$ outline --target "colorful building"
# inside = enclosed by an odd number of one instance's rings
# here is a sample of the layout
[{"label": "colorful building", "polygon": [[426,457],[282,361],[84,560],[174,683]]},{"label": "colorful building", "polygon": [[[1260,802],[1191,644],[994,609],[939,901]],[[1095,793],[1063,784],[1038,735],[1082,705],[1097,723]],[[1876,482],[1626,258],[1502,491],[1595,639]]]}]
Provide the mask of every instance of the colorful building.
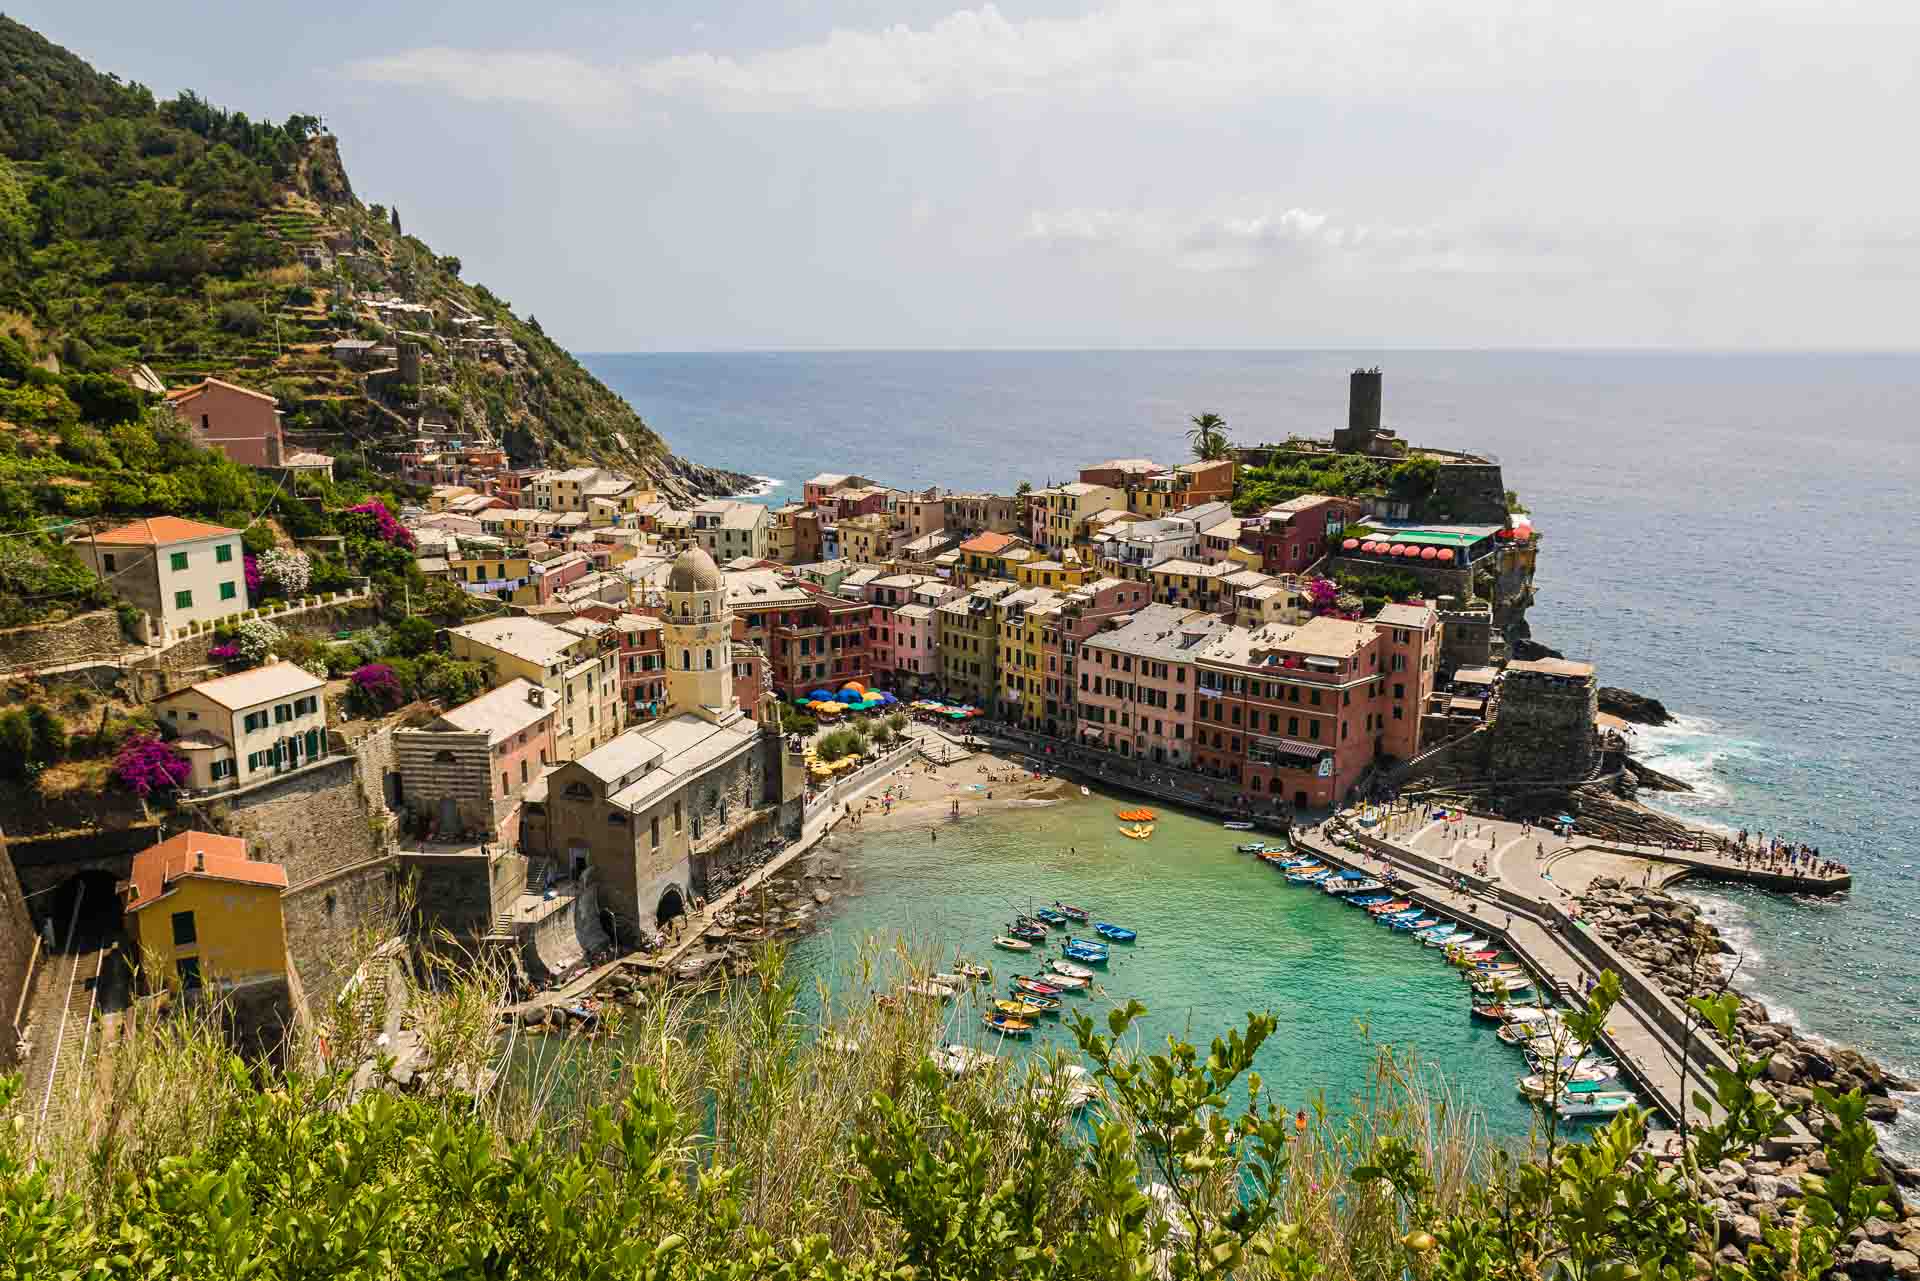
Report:
[{"label": "colorful building", "polygon": [[999,643],[996,658],[998,678],[998,700],[996,708],[1001,715],[1031,729],[1043,728],[1046,720],[1045,676],[1046,660],[1046,623],[1052,609],[1056,608],[1063,597],[1057,590],[1031,586],[1003,596],[996,604]]},{"label": "colorful building", "polygon": [[659,619],[632,612],[622,612],[612,621],[619,639],[618,654],[620,689],[626,723],[635,724],[659,715],[665,704],[663,629]]},{"label": "colorful building", "polygon": [[169,516],[158,516],[139,520],[72,540],[68,545],[112,589],[151,618],[165,638],[197,622],[206,622],[243,612],[248,608],[240,530]]},{"label": "colorful building", "polygon": [[1029,535],[1033,545],[1056,554],[1089,541],[1088,521],[1098,513],[1111,508],[1125,508],[1125,499],[1121,491],[1111,486],[1075,482],[1036,491],[1029,495],[1031,527]]},{"label": "colorful building", "polygon": [[448,628],[450,650],[456,658],[492,661],[496,685],[518,677],[543,686],[548,692],[547,703],[556,713],[553,735],[556,761],[572,760],[610,739],[620,730],[619,634],[603,623],[592,635],[530,619],[508,617]]},{"label": "colorful building", "polygon": [[940,604],[936,610],[937,642],[942,686],[949,698],[965,700],[984,709],[995,705],[999,684],[998,674],[999,622],[996,605],[1003,597],[1021,590],[1016,583],[998,581],[975,584],[971,589]]},{"label": "colorful building", "polygon": [[1119,628],[1094,635],[1081,644],[1078,687],[1079,735],[1088,744],[1128,757],[1185,768],[1193,760],[1192,728],[1198,679],[1197,661],[1204,646],[1229,625],[1205,612],[1158,604],[1143,608]]},{"label": "colorful building", "polygon": [[289,772],[329,755],[324,680],[290,662],[281,661],[243,672],[198,683],[154,700],[155,717],[177,736],[172,741],[189,762],[188,787],[196,791],[225,790]]},{"label": "colorful building", "polygon": [[402,806],[438,840],[476,839],[518,846],[522,802],[528,788],[556,758],[554,738],[555,709],[548,705],[546,688],[523,678],[516,678],[437,717],[427,728],[394,730],[393,742]]},{"label": "colorful building", "polygon": [[1113,488],[1125,495],[1119,507],[1152,519],[1198,505],[1231,500],[1236,464],[1230,459],[1189,462],[1166,469],[1147,459],[1115,459],[1080,470],[1080,482]]},{"label": "colorful building", "polygon": [[1353,500],[1316,495],[1302,495],[1241,521],[1239,545],[1258,559],[1258,567],[1271,574],[1299,574],[1337,546],[1344,526],[1359,518],[1364,508]]},{"label": "colorful building", "polygon": [[289,880],[280,864],[249,859],[243,839],[190,830],[137,853],[132,862],[131,877],[118,886],[146,985],[152,991],[176,980],[187,990],[286,977],[286,944],[281,899]]}]

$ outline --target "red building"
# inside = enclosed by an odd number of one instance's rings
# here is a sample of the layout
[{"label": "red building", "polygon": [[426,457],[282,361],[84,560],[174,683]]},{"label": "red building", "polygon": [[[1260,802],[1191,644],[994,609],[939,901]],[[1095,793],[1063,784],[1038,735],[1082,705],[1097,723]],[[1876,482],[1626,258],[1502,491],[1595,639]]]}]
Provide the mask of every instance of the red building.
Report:
[{"label": "red building", "polygon": [[1439,638],[1437,615],[1429,605],[1387,605],[1376,619],[1360,623],[1321,617],[1295,628],[1274,624],[1254,630],[1233,627],[1212,642],[1201,656],[1194,734],[1194,768],[1226,782],[1252,810],[1327,809],[1347,800],[1375,764],[1408,759],[1420,749],[1420,716],[1431,691]]},{"label": "red building", "polygon": [[1351,500],[1315,495],[1303,495],[1240,521],[1239,546],[1260,556],[1260,568],[1268,574],[1296,574],[1302,572],[1337,544],[1343,527],[1365,514],[1361,505]]},{"label": "red building", "polygon": [[1045,716],[1043,727],[1048,734],[1073,737],[1077,720],[1077,671],[1082,641],[1122,621],[1149,602],[1145,585],[1115,578],[1103,578],[1063,592],[1060,600],[1048,608],[1042,620],[1041,660]]},{"label": "red building", "polygon": [[809,598],[808,602],[765,611],[766,655],[771,668],[773,689],[787,700],[822,688],[836,692],[849,681],[869,682],[873,668],[865,637],[873,607],[864,601],[841,598],[806,582],[796,584]]},{"label": "red building", "polygon": [[188,427],[197,445],[220,452],[233,462],[252,467],[280,466],[284,456],[282,429],[275,397],[211,377],[197,384],[169,392],[166,400],[177,417]]}]

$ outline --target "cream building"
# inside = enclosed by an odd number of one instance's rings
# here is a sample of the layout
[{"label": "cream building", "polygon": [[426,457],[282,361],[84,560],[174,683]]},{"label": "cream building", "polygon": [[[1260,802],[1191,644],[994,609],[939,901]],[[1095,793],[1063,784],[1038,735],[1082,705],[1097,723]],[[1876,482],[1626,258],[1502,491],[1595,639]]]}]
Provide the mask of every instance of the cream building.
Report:
[{"label": "cream building", "polygon": [[167,638],[196,622],[208,622],[247,610],[242,536],[238,530],[170,516],[157,516],[79,538],[68,544],[114,591],[151,617]]},{"label": "cream building", "polygon": [[288,772],[328,755],[324,680],[284,660],[244,672],[199,683],[158,699],[152,704],[157,720],[178,735],[172,744],[187,757],[191,772],[186,785],[195,790],[224,790]]},{"label": "cream building", "polygon": [[492,661],[495,687],[519,676],[545,688],[556,717],[553,732],[556,760],[571,761],[614,738],[621,726],[617,633],[603,624],[598,632],[585,628],[569,630],[528,618],[512,617],[489,620],[448,629],[450,648],[456,658]]}]

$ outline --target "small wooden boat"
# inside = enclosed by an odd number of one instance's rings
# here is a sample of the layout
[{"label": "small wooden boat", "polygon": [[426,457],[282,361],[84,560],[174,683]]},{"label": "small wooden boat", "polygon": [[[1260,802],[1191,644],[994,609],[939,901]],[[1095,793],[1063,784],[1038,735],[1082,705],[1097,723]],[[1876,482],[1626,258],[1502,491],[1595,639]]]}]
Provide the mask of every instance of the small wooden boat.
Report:
[{"label": "small wooden boat", "polygon": [[1491,995],[1520,995],[1532,990],[1534,984],[1530,978],[1497,976],[1489,979],[1474,979],[1473,984],[1476,991]]},{"label": "small wooden boat", "polygon": [[1032,943],[1028,941],[1003,935],[994,938],[994,945],[1005,950],[1020,952],[1031,951]]},{"label": "small wooden boat", "polygon": [[1426,939],[1427,946],[1445,949],[1450,959],[1455,955],[1480,950],[1487,940],[1463,932],[1441,939]]},{"label": "small wooden boat", "polygon": [[1376,917],[1391,913],[1407,910],[1413,906],[1411,900],[1401,899],[1397,899],[1367,907],[1368,912]]},{"label": "small wooden boat", "polygon": [[1032,924],[1017,922],[1008,927],[1008,933],[1016,938],[1031,941],[1043,941],[1047,939],[1049,933],[1045,927],[1036,923]]},{"label": "small wooden boat", "polygon": [[1130,823],[1152,823],[1158,818],[1155,812],[1146,808],[1135,808],[1116,812],[1116,817]]},{"label": "small wooden boat", "polygon": [[1077,978],[1091,980],[1093,972],[1086,968],[1068,961],[1055,959],[1049,962],[1049,969],[1059,974]]},{"label": "small wooden boat", "polygon": [[957,993],[965,988],[971,980],[968,976],[959,973],[943,972],[930,975],[930,982],[953,989]]},{"label": "small wooden boat", "polygon": [[1383,889],[1385,885],[1376,879],[1354,880],[1341,879],[1330,880],[1323,884],[1323,891],[1332,895],[1346,895],[1365,894]]},{"label": "small wooden boat", "polygon": [[[1040,976],[1039,985],[1067,991],[1082,991],[1090,987],[1091,977],[1080,977],[1070,974],[1054,971],[1044,973]],[[1029,987],[1022,990],[1031,990]]]},{"label": "small wooden boat", "polygon": [[1035,915],[1022,914],[1016,917],[1015,923],[1022,926],[1038,928],[1045,931],[1051,928],[1053,923]]},{"label": "small wooden boat", "polygon": [[1332,874],[1330,869],[1324,868],[1306,869],[1287,872],[1286,878],[1290,883],[1301,884],[1317,884],[1326,879]]},{"label": "small wooden boat", "polygon": [[1000,1013],[1019,1019],[1032,1019],[1049,1010],[1058,1010],[1058,1000],[1050,998],[1047,1005],[1038,1004],[1037,999],[1013,1000],[1007,999],[997,1000],[993,1003],[994,1009]]},{"label": "small wooden boat", "polygon": [[1419,932],[1420,938],[1424,941],[1430,941],[1437,938],[1444,939],[1459,935],[1462,931],[1462,927],[1454,923],[1446,922]]},{"label": "small wooden boat", "polygon": [[1134,827],[1122,827],[1118,829],[1121,834],[1132,839],[1142,840],[1152,837],[1154,830],[1153,825],[1142,825]]},{"label": "small wooden boat", "polygon": [[1109,944],[1101,941],[1086,939],[1071,935],[1066,942],[1066,946],[1096,952],[1104,956],[1110,953],[1111,949]]},{"label": "small wooden boat", "polygon": [[1092,965],[1105,966],[1110,958],[1108,950],[1098,949],[1088,944],[1068,943],[1062,951],[1067,958]]},{"label": "small wooden boat", "polygon": [[1268,846],[1263,842],[1241,843],[1235,847],[1237,852],[1248,854],[1263,854],[1268,852]]},{"label": "small wooden boat", "polygon": [[1114,942],[1132,942],[1136,940],[1138,934],[1135,930],[1107,923],[1095,923],[1095,932],[1104,939]]},{"label": "small wooden boat", "polygon": [[[1606,1091],[1617,1079],[1617,1064],[1580,1069],[1569,1073],[1539,1073],[1523,1076],[1517,1080],[1517,1089],[1524,1096],[1536,1100],[1543,1099],[1554,1093],[1586,1094]],[[1555,1081],[1559,1083],[1556,1092]]]},{"label": "small wooden boat", "polygon": [[1251,822],[1239,821],[1228,821],[1223,823],[1223,827],[1228,830],[1253,830],[1255,825]]},{"label": "small wooden boat", "polygon": [[1084,923],[1090,919],[1090,910],[1056,901],[1052,906],[1073,921]]},{"label": "small wooden boat", "polygon": [[1507,1022],[1495,1033],[1504,1043],[1518,1047],[1536,1041],[1551,1041],[1567,1035],[1564,1025],[1554,1022]]},{"label": "small wooden boat", "polygon": [[991,971],[988,967],[966,961],[957,961],[955,968],[957,973],[966,978],[973,980],[978,980],[991,977]]},{"label": "small wooden boat", "polygon": [[989,1012],[982,1015],[983,1026],[1004,1036],[1029,1037],[1035,1026],[1033,1022],[996,1012]]},{"label": "small wooden boat", "polygon": [[1025,994],[1041,997],[1058,997],[1065,989],[1057,984],[1024,976],[1017,976],[1010,980],[1011,987]]},{"label": "small wooden boat", "polygon": [[929,981],[916,981],[905,983],[904,990],[914,996],[943,1001],[952,999],[956,994],[955,990],[945,985]]},{"label": "small wooden boat", "polygon": [[1355,907],[1369,908],[1386,904],[1392,901],[1392,895],[1387,893],[1377,893],[1377,892],[1347,899],[1348,904]]},{"label": "small wooden boat", "polygon": [[1441,923],[1440,918],[1424,916],[1416,916],[1411,918],[1400,918],[1390,922],[1390,926],[1393,930],[1401,932],[1411,932],[1431,928]]},{"label": "small wooden boat", "polygon": [[1033,913],[1034,917],[1050,926],[1065,926],[1071,920],[1064,913],[1048,908],[1038,908]]}]

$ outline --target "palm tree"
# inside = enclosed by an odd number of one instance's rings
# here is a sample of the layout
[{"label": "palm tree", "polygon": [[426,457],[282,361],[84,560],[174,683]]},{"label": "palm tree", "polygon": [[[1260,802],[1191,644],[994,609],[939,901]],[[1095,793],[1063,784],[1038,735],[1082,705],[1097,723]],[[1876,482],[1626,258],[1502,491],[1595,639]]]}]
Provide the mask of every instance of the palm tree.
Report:
[{"label": "palm tree", "polygon": [[1192,425],[1187,434],[1197,460],[1212,461],[1228,457],[1232,449],[1227,437],[1225,420],[1217,413],[1209,411],[1190,417]]}]

